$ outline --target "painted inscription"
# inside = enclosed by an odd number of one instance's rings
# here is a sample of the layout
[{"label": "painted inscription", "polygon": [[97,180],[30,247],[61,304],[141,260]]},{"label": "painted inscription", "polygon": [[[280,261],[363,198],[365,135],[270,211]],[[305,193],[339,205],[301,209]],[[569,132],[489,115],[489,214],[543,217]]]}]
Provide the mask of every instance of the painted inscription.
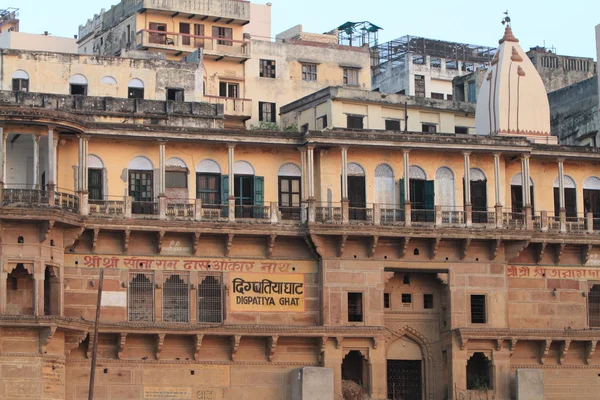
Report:
[{"label": "painted inscription", "polygon": [[279,261],[245,260],[212,259],[151,256],[82,255],[69,254],[65,256],[65,265],[73,267],[77,266],[88,268],[160,270],[204,271],[227,272],[248,272],[273,274],[278,273],[316,273],[316,263],[309,261]]},{"label": "painted inscription", "polygon": [[235,312],[253,311],[264,312],[304,312],[304,275],[300,274],[282,274],[267,276],[260,274],[249,274],[241,273],[231,275],[230,296],[231,302],[230,309]]},{"label": "painted inscription", "polygon": [[191,399],[192,393],[191,388],[166,387],[162,388],[158,387],[144,387],[144,399],[158,399],[162,400],[173,399],[179,400],[183,399],[187,400]]},{"label": "painted inscription", "polygon": [[558,267],[528,266],[509,266],[507,269],[507,277],[512,278],[516,278],[533,279],[538,278],[561,279],[584,279],[595,280],[600,279],[600,268],[580,268]]}]

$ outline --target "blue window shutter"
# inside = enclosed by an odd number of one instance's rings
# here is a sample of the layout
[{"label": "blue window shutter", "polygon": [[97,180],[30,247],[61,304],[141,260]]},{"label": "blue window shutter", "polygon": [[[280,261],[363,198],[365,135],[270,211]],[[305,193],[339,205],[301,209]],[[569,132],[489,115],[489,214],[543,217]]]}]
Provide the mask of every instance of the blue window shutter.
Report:
[{"label": "blue window shutter", "polygon": [[424,190],[424,209],[427,210],[433,210],[434,208],[434,181],[425,181]]},{"label": "blue window shutter", "polygon": [[255,176],[254,179],[254,205],[256,205],[260,206],[264,205],[264,177],[259,177]]},{"label": "blue window shutter", "polygon": [[229,176],[227,175],[222,175],[221,178],[221,200],[222,204],[227,204],[227,203],[229,196]]}]

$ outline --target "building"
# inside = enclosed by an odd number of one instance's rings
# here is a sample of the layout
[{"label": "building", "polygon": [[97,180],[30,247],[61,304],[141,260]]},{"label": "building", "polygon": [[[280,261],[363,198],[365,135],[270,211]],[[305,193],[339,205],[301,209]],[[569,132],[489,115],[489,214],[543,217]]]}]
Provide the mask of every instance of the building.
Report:
[{"label": "building", "polygon": [[596,64],[592,58],[567,56],[555,54],[555,52],[544,47],[537,46],[530,49],[527,54],[536,68],[542,79],[548,93],[552,92],[591,78],[597,74],[596,69]]},{"label": "building", "polygon": [[30,34],[19,31],[18,9],[12,8],[4,10],[0,10],[0,49],[12,49],[34,51],[43,51],[65,53],[76,53],[77,49],[76,38],[71,38],[57,37],[49,35],[47,31],[42,34]]},{"label": "building", "polygon": [[244,33],[256,39],[267,40],[271,40],[272,36],[271,10],[272,4],[270,3],[262,4],[250,3],[250,22],[244,26]]},{"label": "building", "polygon": [[[82,399],[87,396],[92,356],[97,355],[95,397],[117,400],[146,398],[304,400],[349,398],[349,391],[375,399],[531,398],[532,392],[548,399],[595,399],[599,390],[600,342],[600,152],[597,148],[561,146],[551,142],[549,106],[543,81],[508,26],[487,72],[475,111],[476,134],[428,133],[385,129],[384,108],[396,118],[403,99],[410,116],[436,112],[442,120],[474,106],[398,95],[393,102],[378,94],[341,87],[319,91],[298,110],[325,110],[332,120],[320,127],[299,132],[279,132],[225,128],[225,105],[163,99],[158,78],[152,93],[157,99],[107,97],[96,90],[98,71],[86,90],[66,72],[69,66],[44,60],[64,56],[41,54],[39,64],[63,82],[53,84],[70,92],[59,94],[32,92],[44,87],[41,79],[10,87],[7,80],[22,68],[35,66],[30,53],[7,54],[0,100],[0,398]],[[151,62],[109,58],[104,59],[105,71],[119,81]],[[362,129],[342,125],[359,106],[368,108]],[[92,61],[103,57],[64,58],[76,68],[100,71]],[[98,334],[93,333],[100,272],[104,275]]]},{"label": "building", "polygon": [[293,102],[281,108],[283,124],[287,126],[295,125],[306,131],[330,129],[337,130],[360,129],[376,131],[404,131],[430,133],[475,134],[475,107],[469,103],[457,103],[446,100],[427,99],[411,96],[388,94],[344,87],[329,87]]},{"label": "building", "polygon": [[405,36],[395,40],[371,47],[372,67],[372,88],[381,92],[401,94],[420,97],[451,100],[453,95],[452,79],[474,72],[478,68],[487,66],[496,53],[496,48],[443,41],[411,36]]}]

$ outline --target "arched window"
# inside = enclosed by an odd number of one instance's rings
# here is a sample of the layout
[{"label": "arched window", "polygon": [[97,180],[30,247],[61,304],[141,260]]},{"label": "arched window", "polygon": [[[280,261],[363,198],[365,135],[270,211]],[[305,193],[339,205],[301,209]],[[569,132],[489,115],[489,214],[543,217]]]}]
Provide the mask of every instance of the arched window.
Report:
[{"label": "arched window", "polygon": [[117,82],[115,78],[111,76],[104,76],[100,81],[101,84],[113,85],[117,85]]},{"label": "arched window", "polygon": [[600,229],[600,178],[594,176],[586,179],[583,184],[584,206],[584,213],[592,213],[594,217],[594,230]]},{"label": "arched window", "polygon": [[[434,189],[434,181],[428,181],[426,173],[423,168],[416,165],[413,165],[409,167],[410,200],[412,209],[416,211],[412,212],[413,221],[418,222],[433,222],[434,218],[434,214],[430,211],[434,209],[435,190]],[[401,188],[402,200],[405,196],[403,189],[404,185],[402,182]]]},{"label": "arched window", "polygon": [[[568,175],[564,175],[564,204],[567,217],[572,218],[577,216],[577,205],[576,184],[574,179]],[[560,189],[559,178],[557,177],[554,182],[554,194],[555,216],[560,216]]]},{"label": "arched window", "polygon": [[[236,218],[264,218],[264,209],[255,208],[251,206],[259,206],[264,204],[264,177],[255,177],[255,171],[251,164],[245,161],[239,161],[234,164],[234,194],[236,205]],[[223,184],[223,191],[225,194],[225,184]],[[228,177],[223,181],[228,181]],[[229,195],[227,190],[227,197]]]},{"label": "arched window", "polygon": [[135,78],[131,80],[130,79],[128,86],[128,98],[133,99],[143,99],[144,97],[144,82],[139,79]]},{"label": "arched window", "polygon": [[487,179],[485,174],[480,168],[470,168],[470,190],[471,194],[470,203],[472,206],[472,221],[475,223],[488,223],[493,222],[488,220],[487,205],[488,202],[487,197]]},{"label": "arched window", "polygon": [[447,167],[441,167],[436,171],[435,178],[435,203],[440,206],[446,211],[452,211],[455,206],[455,180],[453,171]]},{"label": "arched window", "polygon": [[69,84],[70,82],[70,95],[88,95],[88,83],[87,79],[84,75],[80,74],[74,74],[70,79]]},{"label": "arched window", "polygon": [[350,220],[364,220],[366,217],[366,186],[365,171],[363,167],[357,163],[352,162],[347,164],[347,183],[349,207],[349,216]]},{"label": "arched window", "polygon": [[184,323],[189,321],[189,273],[165,273],[163,279],[164,279],[163,290],[163,322],[177,322]]},{"label": "arched window", "polygon": [[196,198],[201,199],[204,208],[220,204],[227,201],[227,198],[221,198],[221,187],[222,181],[225,177],[221,178],[221,169],[218,163],[213,160],[205,159],[196,166]]},{"label": "arched window", "polygon": [[152,162],[145,157],[140,156],[135,158],[130,162],[128,167],[129,177],[129,196],[131,196],[133,201],[132,208],[132,212],[136,214],[156,214],[156,208],[153,203],[154,199],[154,168]]},{"label": "arched window", "polygon": [[13,73],[12,78],[12,90],[16,91],[29,92],[29,76],[27,72],[23,70],[18,70]]},{"label": "arched window", "polygon": [[286,163],[279,168],[278,175],[278,182],[279,192],[278,201],[282,219],[287,220],[300,220],[301,190],[301,185],[302,171],[295,163]]},{"label": "arched window", "polygon": [[[175,157],[168,159],[165,164],[165,189],[188,189],[188,175],[189,171],[186,164],[182,159]],[[183,190],[181,195],[185,195],[186,190]]]},{"label": "arched window", "polygon": [[88,164],[88,185],[89,201],[99,201],[103,200],[106,192],[105,171],[103,161],[97,156],[89,153],[87,162]]},{"label": "arched window", "polygon": [[152,272],[144,273],[139,273],[134,272],[129,273],[128,294],[128,321],[154,322],[154,276]]},{"label": "arched window", "polygon": [[[511,197],[512,213],[519,213],[523,212],[524,206],[522,186],[523,182],[523,178],[520,172],[513,176],[510,183],[511,185]],[[532,209],[532,213],[535,214],[534,203],[534,183],[532,178],[530,176],[530,197]]]},{"label": "arched window", "polygon": [[376,167],[375,172],[375,203],[386,205],[389,207],[395,205],[395,186],[393,169],[387,164],[381,164]]},{"label": "arched window", "polygon": [[412,180],[427,180],[427,177],[425,172],[421,167],[414,165],[413,165],[409,167],[409,178]]}]

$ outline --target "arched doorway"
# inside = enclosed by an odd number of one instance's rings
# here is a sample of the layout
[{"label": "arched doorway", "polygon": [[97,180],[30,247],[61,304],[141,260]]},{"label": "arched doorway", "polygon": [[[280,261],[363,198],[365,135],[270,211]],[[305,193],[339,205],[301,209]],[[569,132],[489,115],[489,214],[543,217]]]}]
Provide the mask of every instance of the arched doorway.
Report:
[{"label": "arched doorway", "polygon": [[375,170],[375,203],[389,207],[395,206],[395,192],[394,173],[392,168],[387,164],[379,164]]},{"label": "arched doorway", "polygon": [[[512,177],[511,182],[511,197],[512,213],[522,213],[524,209],[524,204],[522,186],[522,173],[517,173]],[[535,214],[534,203],[534,181],[530,176],[530,195],[532,210],[532,215]]]},{"label": "arched doorway", "polygon": [[147,157],[139,156],[133,159],[128,165],[129,185],[129,194],[132,198],[132,212],[135,214],[157,214],[157,207],[154,203],[154,168],[152,163]]},{"label": "arched doorway", "polygon": [[366,217],[365,207],[366,209],[366,189],[365,170],[357,163],[347,163],[347,181],[348,189],[349,211],[349,216],[350,220],[364,220]]},{"label": "arched doorway", "polygon": [[406,336],[401,336],[387,348],[387,398],[393,400],[422,400],[424,391],[424,369],[423,354],[420,345],[410,338]]},{"label": "arched doorway", "polygon": [[584,208],[584,213],[593,213],[594,223],[594,230],[600,229],[600,225],[599,221],[600,217],[600,178],[594,176],[586,179],[583,184]]},{"label": "arched doorway", "polygon": [[[567,175],[564,175],[564,204],[566,212],[566,217],[571,218],[577,216],[577,204],[576,185],[574,179]],[[554,196],[555,216],[559,217],[560,213],[560,192],[559,194],[560,187],[559,178],[557,177],[554,183]]]},{"label": "arched doorway", "polygon": [[301,185],[302,173],[300,167],[293,163],[286,163],[279,168],[278,175],[278,179],[279,191],[278,195],[279,209],[282,219],[287,220],[300,220],[301,215]]},{"label": "arched doorway", "polygon": [[488,223],[487,203],[487,179],[483,171],[477,168],[470,168],[470,188],[471,194],[470,203],[472,206],[472,223]]},{"label": "arched doorway", "polygon": [[342,363],[342,391],[344,400],[363,399],[368,392],[367,382],[369,381],[367,363],[365,358],[359,350],[351,350],[345,356]]}]

